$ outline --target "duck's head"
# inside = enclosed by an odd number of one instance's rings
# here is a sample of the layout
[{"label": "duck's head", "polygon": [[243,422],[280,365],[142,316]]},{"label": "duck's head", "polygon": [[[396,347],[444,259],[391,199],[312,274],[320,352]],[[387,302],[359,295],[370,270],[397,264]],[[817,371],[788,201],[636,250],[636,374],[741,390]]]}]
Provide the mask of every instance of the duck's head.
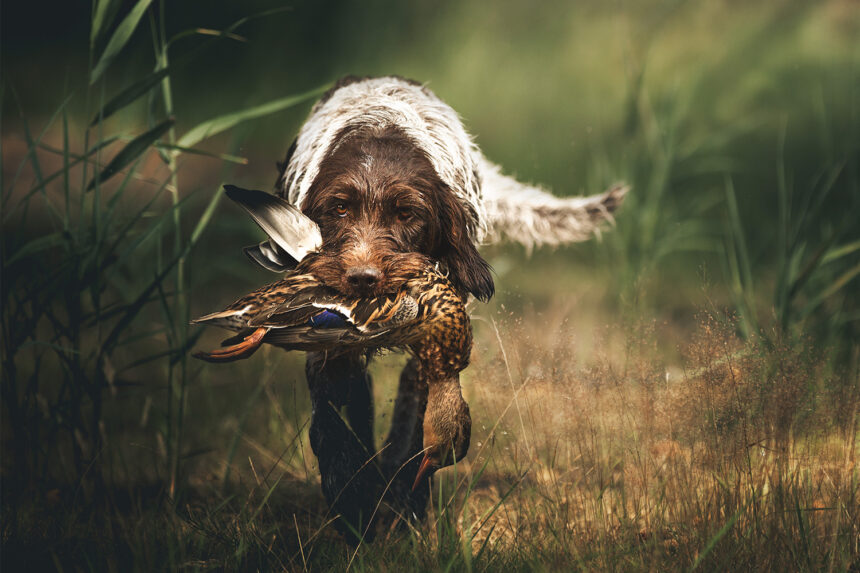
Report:
[{"label": "duck's head", "polygon": [[467,454],[470,442],[471,422],[469,407],[462,396],[458,375],[442,380],[429,383],[428,401],[423,424],[423,436],[424,456],[420,464],[412,489],[415,490],[423,480],[433,474],[437,470],[462,460]]}]

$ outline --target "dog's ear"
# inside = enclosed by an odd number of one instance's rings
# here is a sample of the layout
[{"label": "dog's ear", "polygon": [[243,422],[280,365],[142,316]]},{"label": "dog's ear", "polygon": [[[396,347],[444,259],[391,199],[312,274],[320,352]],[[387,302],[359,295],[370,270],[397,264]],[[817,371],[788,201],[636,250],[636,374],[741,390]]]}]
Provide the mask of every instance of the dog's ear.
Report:
[{"label": "dog's ear", "polygon": [[438,195],[440,199],[440,206],[439,210],[441,233],[437,255],[440,261],[446,265],[450,273],[450,277],[454,283],[468,291],[481,301],[487,302],[494,294],[494,282],[490,266],[478,252],[469,234],[467,215],[464,208],[448,189],[442,189]]}]

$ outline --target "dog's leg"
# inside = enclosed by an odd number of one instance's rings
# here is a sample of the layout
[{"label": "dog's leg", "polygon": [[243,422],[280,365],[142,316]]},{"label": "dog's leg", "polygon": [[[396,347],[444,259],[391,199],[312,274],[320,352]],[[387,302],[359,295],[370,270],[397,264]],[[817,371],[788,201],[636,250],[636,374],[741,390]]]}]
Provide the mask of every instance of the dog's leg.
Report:
[{"label": "dog's leg", "polygon": [[[374,454],[372,430],[372,406],[370,390],[371,382],[362,356],[327,357],[322,353],[308,353],[306,371],[312,402],[312,417],[310,431],[311,446],[318,459],[322,490],[333,512],[342,515],[337,527],[351,543],[356,543],[363,535],[365,541],[371,541],[374,530],[368,526],[378,499],[385,484],[377,463],[371,460]],[[338,410],[345,406],[351,429],[344,421]]]},{"label": "dog's leg", "polygon": [[366,362],[362,362],[360,367],[364,375],[356,376],[349,384],[349,397],[345,409],[346,418],[353,432],[363,445],[366,451],[372,454],[376,451],[374,440],[374,409],[372,385],[372,378],[366,369]]},{"label": "dog's leg", "polygon": [[412,491],[412,485],[416,477],[422,456],[420,454],[423,447],[423,419],[427,404],[428,384],[419,374],[417,359],[411,358],[402,371],[390,429],[383,452],[383,466],[385,474],[391,482],[389,489],[389,499],[396,512],[409,519],[421,520],[425,516],[429,490],[425,487]]}]

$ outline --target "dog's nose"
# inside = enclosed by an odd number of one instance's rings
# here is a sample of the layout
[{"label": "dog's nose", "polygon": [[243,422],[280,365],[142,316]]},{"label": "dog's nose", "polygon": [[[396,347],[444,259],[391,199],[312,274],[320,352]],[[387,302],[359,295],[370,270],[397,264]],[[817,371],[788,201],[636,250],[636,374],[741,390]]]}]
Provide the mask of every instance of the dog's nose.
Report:
[{"label": "dog's nose", "polygon": [[375,288],[382,278],[382,274],[377,268],[370,266],[363,266],[361,267],[352,267],[347,270],[346,277],[347,282],[354,290],[364,293],[369,293]]}]

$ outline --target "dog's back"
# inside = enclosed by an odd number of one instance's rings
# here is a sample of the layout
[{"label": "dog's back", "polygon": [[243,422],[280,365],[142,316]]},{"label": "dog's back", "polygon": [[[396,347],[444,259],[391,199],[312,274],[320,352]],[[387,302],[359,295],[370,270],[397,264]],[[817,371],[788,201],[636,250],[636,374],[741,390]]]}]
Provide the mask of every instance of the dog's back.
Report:
[{"label": "dog's back", "polygon": [[522,243],[528,248],[587,240],[600,229],[601,224],[612,219],[612,213],[620,206],[628,189],[622,185],[615,185],[604,193],[587,197],[559,198],[535,186],[520,183],[484,157],[465,129],[457,113],[424,85],[398,77],[360,78],[350,76],[340,80],[315,105],[288,153],[277,184],[279,193],[300,208],[325,158],[336,149],[343,134],[357,128],[370,127],[381,129],[395,127],[404,132],[427,157],[440,178],[451,190],[471,218],[469,231],[473,241],[487,243],[507,241]]}]

